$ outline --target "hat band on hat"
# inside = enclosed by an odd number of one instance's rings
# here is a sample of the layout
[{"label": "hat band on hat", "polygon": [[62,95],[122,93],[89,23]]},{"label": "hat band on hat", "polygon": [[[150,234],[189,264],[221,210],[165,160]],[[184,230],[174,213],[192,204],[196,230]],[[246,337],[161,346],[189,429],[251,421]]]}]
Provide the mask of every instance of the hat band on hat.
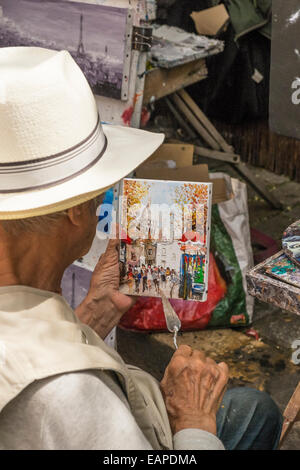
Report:
[{"label": "hat band on hat", "polygon": [[79,175],[97,163],[103,155],[107,147],[107,140],[104,134],[98,117],[96,126],[91,134],[79,144],[63,152],[54,155],[32,160],[20,162],[0,163],[0,193],[13,193],[49,187],[62,183]]}]

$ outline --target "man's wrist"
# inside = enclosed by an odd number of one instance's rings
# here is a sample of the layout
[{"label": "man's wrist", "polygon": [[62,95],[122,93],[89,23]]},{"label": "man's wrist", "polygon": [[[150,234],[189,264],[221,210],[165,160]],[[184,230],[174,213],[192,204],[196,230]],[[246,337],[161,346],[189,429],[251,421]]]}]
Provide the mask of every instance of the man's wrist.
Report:
[{"label": "man's wrist", "polygon": [[89,296],[89,293],[87,296],[77,308],[76,307],[75,313],[81,322],[93,328],[93,327],[95,323],[95,317],[94,313],[96,308],[98,308],[99,302],[101,300],[96,300]]},{"label": "man's wrist", "polygon": [[88,294],[87,296],[80,305],[75,311],[75,313],[81,322],[87,325],[91,328],[103,339],[108,335],[115,325],[114,323],[115,319],[112,319],[113,304],[110,295],[107,295],[96,298]]},{"label": "man's wrist", "polygon": [[180,431],[184,429],[200,429],[215,435],[217,434],[216,417],[209,415],[204,415],[200,417],[189,416],[185,416],[181,419],[177,420],[173,425],[173,435]]}]

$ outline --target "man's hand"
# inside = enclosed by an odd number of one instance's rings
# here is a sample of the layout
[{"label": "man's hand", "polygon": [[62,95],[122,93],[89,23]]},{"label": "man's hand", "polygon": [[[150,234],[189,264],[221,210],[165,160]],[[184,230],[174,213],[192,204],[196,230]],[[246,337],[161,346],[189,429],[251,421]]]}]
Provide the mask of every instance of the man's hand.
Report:
[{"label": "man's hand", "polygon": [[113,239],[109,241],[105,254],[104,253],[100,258],[96,266],[92,277],[89,291],[87,296],[75,311],[76,314],[81,321],[87,324],[96,331],[103,340],[109,333],[119,322],[124,313],[134,304],[134,299],[119,292],[120,275],[119,268],[119,240]]},{"label": "man's hand", "polygon": [[228,366],[224,363],[217,364],[211,359],[206,357],[204,353],[193,349],[183,344],[174,354],[165,372],[163,379],[160,384],[169,417],[171,428],[174,434],[182,429],[193,428],[201,429],[216,435],[216,415],[226,389],[228,378]]}]

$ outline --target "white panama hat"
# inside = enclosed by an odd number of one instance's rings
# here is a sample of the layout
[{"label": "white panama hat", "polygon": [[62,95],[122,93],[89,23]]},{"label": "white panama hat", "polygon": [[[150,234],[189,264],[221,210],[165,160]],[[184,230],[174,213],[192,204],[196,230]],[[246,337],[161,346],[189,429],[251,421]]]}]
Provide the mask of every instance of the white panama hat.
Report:
[{"label": "white panama hat", "polygon": [[130,173],[151,155],[163,143],[164,135],[125,127],[101,124],[94,96],[83,73],[67,51],[57,51],[33,47],[9,47],[0,49],[0,219],[18,219],[51,213],[68,208],[86,201],[100,194]]}]

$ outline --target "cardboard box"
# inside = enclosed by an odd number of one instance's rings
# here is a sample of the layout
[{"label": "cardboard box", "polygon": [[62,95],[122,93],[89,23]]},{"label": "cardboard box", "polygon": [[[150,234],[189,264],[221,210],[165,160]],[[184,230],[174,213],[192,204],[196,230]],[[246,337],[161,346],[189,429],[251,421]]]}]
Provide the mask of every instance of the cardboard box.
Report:
[{"label": "cardboard box", "polygon": [[[158,167],[157,162],[175,161],[177,168],[193,165],[194,146],[190,144],[180,143],[167,143],[161,145],[157,151],[148,159],[147,159],[145,163],[138,168],[151,167],[151,165]],[[167,167],[166,163],[165,165],[161,165],[161,167]]]},{"label": "cardboard box", "polygon": [[208,166],[205,164],[201,165],[192,165],[175,169],[171,168],[161,168],[157,172],[157,168],[153,168],[149,167],[145,168],[141,167],[136,172],[136,177],[140,178],[149,179],[169,180],[174,181],[209,182]]},{"label": "cardboard box", "polygon": [[224,5],[220,3],[220,5],[197,12],[192,12],[190,16],[193,20],[197,31],[199,35],[217,36],[226,28],[228,23],[230,19],[229,15]]}]

